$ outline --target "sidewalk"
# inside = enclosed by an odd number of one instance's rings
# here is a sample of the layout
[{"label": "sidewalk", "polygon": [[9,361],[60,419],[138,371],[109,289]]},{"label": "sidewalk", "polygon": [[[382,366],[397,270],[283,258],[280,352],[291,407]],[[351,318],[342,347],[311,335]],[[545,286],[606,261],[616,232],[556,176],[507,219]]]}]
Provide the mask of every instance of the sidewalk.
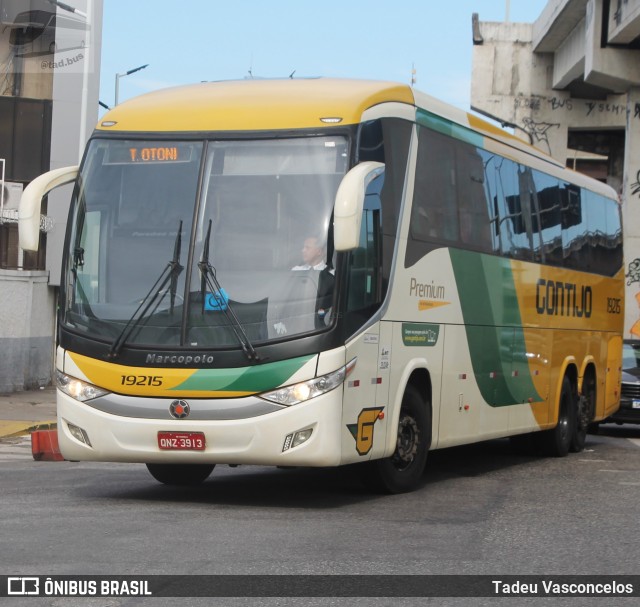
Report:
[{"label": "sidewalk", "polygon": [[56,391],[53,386],[38,390],[12,393],[8,394],[0,394],[0,439],[9,436],[16,436],[28,434],[37,429],[51,429],[56,427]]}]

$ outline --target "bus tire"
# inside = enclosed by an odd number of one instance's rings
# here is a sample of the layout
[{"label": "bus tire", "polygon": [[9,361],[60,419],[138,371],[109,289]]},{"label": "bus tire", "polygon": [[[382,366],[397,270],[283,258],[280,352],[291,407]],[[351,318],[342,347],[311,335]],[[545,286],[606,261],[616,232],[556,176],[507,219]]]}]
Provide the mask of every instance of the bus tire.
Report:
[{"label": "bus tire", "polygon": [[571,443],[576,431],[577,419],[577,404],[570,380],[565,376],[563,380],[559,402],[558,417],[557,425],[552,429],[543,431],[539,433],[539,444],[541,449],[544,454],[554,457],[563,457],[567,455],[570,449]]},{"label": "bus tire", "polygon": [[158,481],[166,485],[183,486],[191,486],[200,484],[209,477],[215,466],[214,464],[152,464],[148,463],[146,465],[151,475]]},{"label": "bus tire", "polygon": [[596,388],[594,378],[590,376],[585,382],[583,388],[583,393],[578,399],[576,409],[576,426],[571,440],[570,447],[570,452],[579,452],[583,451],[586,443],[586,436],[589,430],[590,422],[594,415],[596,398]]},{"label": "bus tire", "polygon": [[431,440],[431,409],[414,386],[408,385],[403,397],[398,426],[398,434],[395,452],[391,457],[375,460],[362,464],[362,480],[367,488],[376,492],[394,494],[407,492],[416,489],[420,482],[425,468]]}]

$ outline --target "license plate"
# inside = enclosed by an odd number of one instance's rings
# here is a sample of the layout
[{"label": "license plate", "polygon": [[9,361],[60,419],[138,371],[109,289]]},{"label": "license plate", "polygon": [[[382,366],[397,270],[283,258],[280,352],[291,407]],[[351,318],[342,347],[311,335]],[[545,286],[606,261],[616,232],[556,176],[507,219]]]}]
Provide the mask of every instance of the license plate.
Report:
[{"label": "license plate", "polygon": [[164,431],[158,431],[158,445],[161,450],[186,450],[205,451],[205,437],[203,432],[186,432]]},{"label": "license plate", "polygon": [[640,409],[640,400],[633,400],[632,403],[632,408],[635,409]]}]

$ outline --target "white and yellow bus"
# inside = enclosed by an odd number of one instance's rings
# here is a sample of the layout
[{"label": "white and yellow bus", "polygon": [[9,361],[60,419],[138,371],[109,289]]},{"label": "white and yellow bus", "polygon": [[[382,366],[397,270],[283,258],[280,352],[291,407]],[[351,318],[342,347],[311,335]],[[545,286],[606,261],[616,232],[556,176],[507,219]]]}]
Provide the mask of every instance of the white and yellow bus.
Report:
[{"label": "white and yellow bus", "polygon": [[[170,484],[200,483],[217,465],[335,466],[362,462],[362,476],[374,487],[391,492],[407,491],[418,485],[430,450],[501,437],[531,437],[537,446],[555,457],[583,449],[587,426],[610,415],[619,404],[624,278],[619,204],[612,188],[574,172],[494,126],[399,83],[314,79],[207,83],[150,93],[117,106],[104,116],[89,141],[81,166],[55,170],[36,179],[22,195],[19,229],[23,249],[37,248],[40,200],[53,187],[74,181],[60,292],[57,358],[59,444],[66,459],[145,463],[156,480]],[[321,259],[301,258],[308,247],[321,250]]]}]

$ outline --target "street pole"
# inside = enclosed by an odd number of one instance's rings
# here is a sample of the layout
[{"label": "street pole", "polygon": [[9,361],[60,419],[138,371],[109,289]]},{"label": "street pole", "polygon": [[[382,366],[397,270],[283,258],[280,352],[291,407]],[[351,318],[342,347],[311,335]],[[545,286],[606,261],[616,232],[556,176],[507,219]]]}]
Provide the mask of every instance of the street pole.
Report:
[{"label": "street pole", "polygon": [[146,68],[150,64],[146,64],[120,74],[116,73],[115,78],[115,101],[114,106],[118,106],[119,96],[119,78],[130,75],[136,72]]}]

